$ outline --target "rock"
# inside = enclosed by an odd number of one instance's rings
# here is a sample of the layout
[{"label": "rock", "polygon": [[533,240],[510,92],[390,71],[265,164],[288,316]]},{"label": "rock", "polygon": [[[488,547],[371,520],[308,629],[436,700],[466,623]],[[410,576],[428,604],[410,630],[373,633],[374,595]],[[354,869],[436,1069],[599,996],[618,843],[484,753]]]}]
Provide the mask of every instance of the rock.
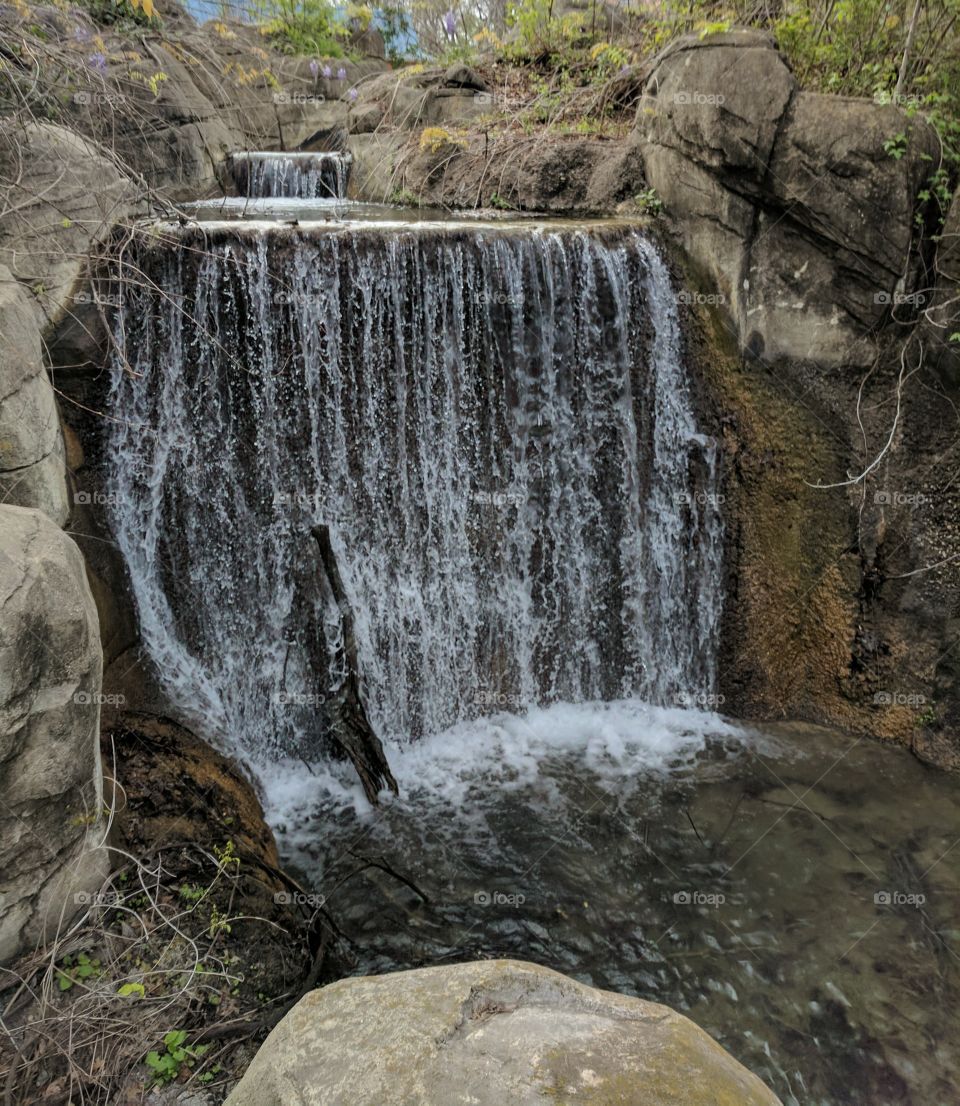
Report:
[{"label": "rock", "polygon": [[89,893],[99,887],[106,870],[106,853],[100,849],[102,792],[98,739],[100,711],[101,654],[96,612],[80,553],[73,541],[39,510],[0,506],[0,963],[7,962],[25,947],[47,939],[81,909]]},{"label": "rock", "polygon": [[118,169],[116,161],[94,143],[63,127],[47,123],[29,123],[21,128],[11,124],[0,127],[0,210],[6,211],[0,231],[0,263],[8,268],[16,279],[33,290],[40,326],[58,322],[73,307],[73,297],[92,246],[104,240],[118,224],[126,223],[133,215],[135,196],[134,184]]},{"label": "rock", "polygon": [[[228,863],[231,879],[219,881],[209,896],[223,916],[231,916],[231,928],[223,941],[243,957],[241,997],[254,1004],[258,993],[271,996],[296,993],[310,964],[304,944],[306,921],[313,907],[296,901],[289,885],[278,875],[281,865],[273,835],[253,787],[237,764],[170,719],[133,712],[121,712],[104,727],[101,744],[106,779],[118,781],[112,841],[126,854],[153,868],[162,867],[164,883],[174,890],[182,885],[208,887],[216,871],[215,848],[236,858]],[[114,799],[107,784],[107,801]]]},{"label": "rock", "polygon": [[39,508],[60,526],[65,525],[70,512],[65,474],[64,446],[55,398],[43,364],[42,347],[33,298],[14,277],[7,267],[0,265],[0,501],[10,505]]},{"label": "rock", "polygon": [[677,226],[685,248],[727,307],[741,348],[770,362],[807,360],[830,366],[870,364],[877,350],[865,334],[882,323],[895,296],[908,290],[915,277],[915,199],[930,171],[929,159],[938,149],[933,129],[894,106],[799,91],[794,77],[766,34],[745,30],[710,36],[682,38],[665,50],[653,68],[636,115],[646,176]]},{"label": "rock", "polygon": [[463,88],[481,92],[489,92],[489,85],[478,73],[464,63],[457,63],[449,67],[444,74],[444,84],[449,87]]},{"label": "rock", "polygon": [[778,1099],[691,1021],[663,1006],[585,986],[556,972],[523,961],[499,960],[430,968],[373,977],[343,979],[305,996],[271,1033],[227,1101],[227,1106],[408,1106],[452,1106],[456,1103],[492,1106],[566,1102],[650,1106],[777,1106]]},{"label": "rock", "polygon": [[374,103],[361,103],[350,108],[347,118],[348,131],[352,134],[366,134],[373,133],[381,124],[384,118],[384,111],[380,106]]}]

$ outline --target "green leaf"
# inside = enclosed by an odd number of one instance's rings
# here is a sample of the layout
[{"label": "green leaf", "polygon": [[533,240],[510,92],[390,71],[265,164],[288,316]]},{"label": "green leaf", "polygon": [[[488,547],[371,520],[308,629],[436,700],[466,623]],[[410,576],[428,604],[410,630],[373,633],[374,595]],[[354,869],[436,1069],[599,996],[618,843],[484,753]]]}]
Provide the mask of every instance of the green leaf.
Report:
[{"label": "green leaf", "polygon": [[69,976],[62,972],[58,972],[58,985],[61,992],[66,991],[73,987],[75,981]]},{"label": "green leaf", "polygon": [[167,1033],[163,1039],[165,1046],[170,1050],[180,1047],[187,1038],[187,1032],[183,1030],[174,1030]]},{"label": "green leaf", "polygon": [[135,996],[138,998],[145,998],[145,989],[143,983],[134,982],[130,982],[123,985],[118,989],[117,994],[122,997],[128,997]]}]

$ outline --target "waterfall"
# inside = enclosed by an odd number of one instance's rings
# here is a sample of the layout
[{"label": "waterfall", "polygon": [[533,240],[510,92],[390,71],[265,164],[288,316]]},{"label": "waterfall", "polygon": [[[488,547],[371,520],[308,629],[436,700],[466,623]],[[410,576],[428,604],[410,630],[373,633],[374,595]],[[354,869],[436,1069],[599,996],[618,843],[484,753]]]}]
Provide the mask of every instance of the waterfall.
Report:
[{"label": "waterfall", "polygon": [[330,198],[339,199],[345,197],[351,159],[350,154],[336,152],[308,153],[264,152],[248,151],[232,155],[229,160],[231,174],[241,194],[248,197],[265,197],[307,199]]},{"label": "waterfall", "polygon": [[697,428],[670,274],[652,243],[625,227],[586,230],[457,224],[405,230],[209,226],[136,237],[119,270],[108,460],[116,539],[129,567],[145,645],[172,700],[209,733],[213,724],[247,751],[319,755],[340,621],[322,583],[310,526],[326,522],[355,615],[369,715],[385,739],[401,740],[477,716],[539,704],[639,697],[672,705],[712,692],[721,597],[721,542],[716,445]]}]

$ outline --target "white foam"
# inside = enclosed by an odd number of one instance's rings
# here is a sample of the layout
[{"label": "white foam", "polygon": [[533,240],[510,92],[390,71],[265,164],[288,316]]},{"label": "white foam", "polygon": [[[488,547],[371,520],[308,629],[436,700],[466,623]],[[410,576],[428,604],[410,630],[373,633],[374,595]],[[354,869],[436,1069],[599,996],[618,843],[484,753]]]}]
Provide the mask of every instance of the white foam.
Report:
[{"label": "white foam", "polygon": [[[580,766],[610,789],[625,790],[652,777],[691,768],[710,740],[745,742],[745,732],[714,713],[691,709],[656,706],[634,699],[575,704],[559,703],[518,714],[506,713],[458,724],[438,734],[403,744],[388,742],[386,751],[400,790],[399,800],[384,792],[382,804],[399,803],[411,808],[453,812],[465,823],[481,813],[488,795],[498,802],[509,791],[531,791],[531,800],[548,807],[556,798],[556,772],[544,773],[545,764]],[[302,763],[289,760],[262,766],[267,820],[296,834],[296,826],[322,811],[325,819],[347,812],[365,818],[372,813],[350,764],[312,766],[316,774],[311,776]]]}]

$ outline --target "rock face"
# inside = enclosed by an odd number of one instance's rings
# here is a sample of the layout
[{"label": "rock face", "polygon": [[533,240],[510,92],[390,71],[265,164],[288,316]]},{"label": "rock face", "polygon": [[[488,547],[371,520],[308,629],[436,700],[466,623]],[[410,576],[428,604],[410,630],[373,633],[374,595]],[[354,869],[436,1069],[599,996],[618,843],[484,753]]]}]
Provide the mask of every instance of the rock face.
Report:
[{"label": "rock face", "polygon": [[646,176],[679,229],[685,249],[729,309],[742,349],[772,363],[787,359],[814,361],[824,367],[870,364],[876,347],[864,336],[884,321],[896,296],[911,292],[918,263],[915,251],[917,197],[936,162],[937,141],[932,129],[893,106],[802,91],[769,37],[754,31],[734,31],[702,39],[694,35],[671,44],[653,69],[638,109],[637,122]]},{"label": "rock face", "polygon": [[65,524],[69,514],[61,426],[53,392],[43,364],[40,333],[37,327],[33,299],[6,266],[0,265],[0,501],[12,505],[38,507],[60,526]]},{"label": "rock face", "polygon": [[31,290],[42,328],[57,320],[77,302],[72,299],[92,246],[104,240],[115,226],[128,222],[134,211],[134,187],[102,148],[64,127],[46,123],[32,123],[22,128],[8,125],[0,129],[0,210],[6,211],[0,230],[0,263],[8,267],[18,281]]},{"label": "rock face", "polygon": [[638,1106],[777,1106],[779,1099],[692,1022],[663,1006],[584,986],[556,972],[523,961],[485,961],[371,977],[343,979],[303,998],[269,1036],[227,1102],[228,1106],[408,1106],[453,1106],[458,1103],[486,1106],[568,1103]]},{"label": "rock face", "polygon": [[0,506],[0,964],[28,945],[47,938],[82,907],[86,894],[99,886],[105,872],[105,853],[96,847],[101,835],[102,790],[99,750],[101,655],[96,611],[79,550],[68,536],[39,510]]}]

